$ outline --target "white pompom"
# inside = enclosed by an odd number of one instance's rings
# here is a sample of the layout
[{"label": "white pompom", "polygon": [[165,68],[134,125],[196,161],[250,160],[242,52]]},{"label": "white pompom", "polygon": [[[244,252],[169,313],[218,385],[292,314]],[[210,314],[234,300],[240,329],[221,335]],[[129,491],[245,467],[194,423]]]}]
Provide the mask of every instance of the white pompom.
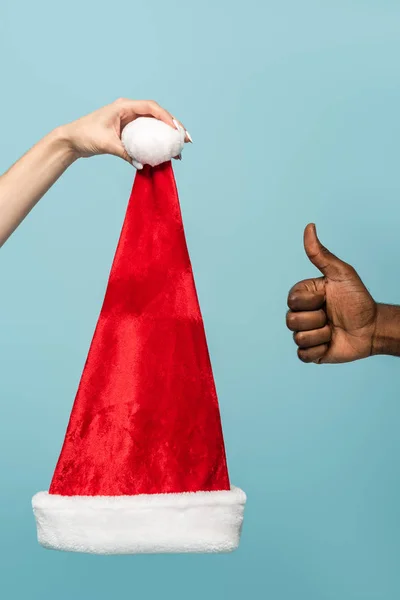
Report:
[{"label": "white pompom", "polygon": [[177,156],[182,152],[184,146],[185,132],[183,128],[175,129],[163,122],[154,118],[144,117],[140,117],[130,123],[123,129],[121,139],[126,151],[132,159],[134,164],[138,168],[142,168],[143,165],[149,165],[153,167],[168,161]]}]

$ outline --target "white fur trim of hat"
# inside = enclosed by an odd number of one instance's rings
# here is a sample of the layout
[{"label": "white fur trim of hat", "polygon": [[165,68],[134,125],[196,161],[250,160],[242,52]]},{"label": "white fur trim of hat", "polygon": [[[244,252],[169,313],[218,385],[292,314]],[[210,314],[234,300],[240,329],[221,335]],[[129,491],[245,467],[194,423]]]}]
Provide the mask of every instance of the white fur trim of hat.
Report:
[{"label": "white fur trim of hat", "polygon": [[239,544],[246,498],[245,493],[237,487],[226,491],[196,492],[126,496],[63,496],[40,492],[33,497],[32,503],[37,526],[38,540],[41,545],[49,549],[97,554],[193,553],[221,553],[234,551]]}]

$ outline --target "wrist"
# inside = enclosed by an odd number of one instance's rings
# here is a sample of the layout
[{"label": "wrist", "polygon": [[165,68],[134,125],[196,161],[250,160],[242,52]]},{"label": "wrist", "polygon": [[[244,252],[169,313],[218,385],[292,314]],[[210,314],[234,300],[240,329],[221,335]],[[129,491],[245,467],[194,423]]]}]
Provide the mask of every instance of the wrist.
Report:
[{"label": "wrist", "polygon": [[67,124],[56,128],[48,136],[52,144],[58,149],[60,153],[68,164],[71,164],[80,157],[75,145],[74,142],[73,136]]},{"label": "wrist", "polygon": [[374,332],[372,340],[372,355],[387,355],[400,356],[400,307],[386,304],[377,304],[377,313]]}]

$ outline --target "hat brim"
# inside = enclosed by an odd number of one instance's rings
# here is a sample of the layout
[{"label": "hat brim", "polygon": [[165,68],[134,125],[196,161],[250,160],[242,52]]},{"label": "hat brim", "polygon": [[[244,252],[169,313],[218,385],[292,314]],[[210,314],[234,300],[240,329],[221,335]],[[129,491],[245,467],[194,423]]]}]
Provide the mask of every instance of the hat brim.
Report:
[{"label": "hat brim", "polygon": [[226,491],[197,492],[125,496],[63,496],[40,492],[33,497],[32,504],[37,526],[38,541],[43,547],[64,551],[100,554],[179,553],[221,553],[234,551],[239,546],[246,496],[239,488],[233,487]]}]

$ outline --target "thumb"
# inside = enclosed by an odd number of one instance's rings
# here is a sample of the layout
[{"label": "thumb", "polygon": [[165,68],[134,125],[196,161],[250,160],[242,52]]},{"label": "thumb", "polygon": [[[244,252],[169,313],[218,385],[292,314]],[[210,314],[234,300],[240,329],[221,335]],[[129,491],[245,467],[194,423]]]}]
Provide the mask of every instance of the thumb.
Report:
[{"label": "thumb", "polygon": [[348,265],[342,261],[322,245],[317,235],[315,224],[310,224],[305,228],[304,235],[304,245],[305,251],[309,259],[312,263],[325,277],[338,280],[343,278],[348,268]]},{"label": "thumb", "polygon": [[109,150],[109,153],[121,158],[127,162],[132,165],[138,170],[143,169],[143,165],[137,161],[131,158],[126,151],[121,141],[119,139],[114,143],[113,143]]}]

